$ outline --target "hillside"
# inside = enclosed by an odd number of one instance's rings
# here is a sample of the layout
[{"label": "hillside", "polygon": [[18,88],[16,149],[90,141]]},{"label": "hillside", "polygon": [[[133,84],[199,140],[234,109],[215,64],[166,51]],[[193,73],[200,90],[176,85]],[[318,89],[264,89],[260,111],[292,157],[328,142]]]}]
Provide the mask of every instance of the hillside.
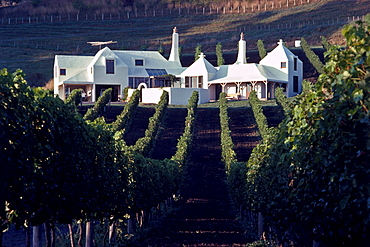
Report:
[{"label": "hillside", "polygon": [[[93,55],[98,51],[99,47],[92,47],[86,42],[114,40],[118,43],[109,46],[114,49],[157,50],[162,45],[164,49],[164,57],[168,56],[170,51],[172,28],[177,25],[180,36],[180,44],[183,48],[183,60],[189,60],[193,56],[195,47],[198,43],[202,45],[202,50],[207,56],[214,54],[216,42],[222,42],[225,56],[235,54],[237,42],[241,31],[245,33],[249,51],[256,50],[256,40],[263,39],[268,50],[275,46],[278,39],[283,38],[289,47],[294,47],[294,41],[303,37],[313,46],[320,46],[320,36],[326,36],[330,42],[344,45],[339,31],[347,22],[359,19],[370,10],[370,0],[345,0],[341,1],[327,0],[288,0],[289,6],[279,5],[279,1],[259,1],[260,5],[253,5],[248,1],[241,1],[239,5],[192,5],[186,4],[169,6],[165,5],[158,5],[146,8],[127,9],[122,11],[102,12],[91,11],[66,13],[49,11],[47,6],[40,6],[45,12],[15,12],[16,6],[4,7],[0,8],[0,68],[6,67],[12,70],[19,68],[25,71],[27,80],[30,84],[39,86],[44,84],[53,77],[53,59],[56,54],[66,54]],[[252,61],[256,59],[248,54]]]}]

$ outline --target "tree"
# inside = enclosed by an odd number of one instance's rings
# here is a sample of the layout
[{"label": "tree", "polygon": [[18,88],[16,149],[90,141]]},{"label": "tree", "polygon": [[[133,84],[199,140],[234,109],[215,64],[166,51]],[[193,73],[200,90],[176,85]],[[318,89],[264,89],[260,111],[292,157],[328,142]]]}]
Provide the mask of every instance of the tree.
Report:
[{"label": "tree", "polygon": [[158,51],[163,57],[164,53],[164,48],[162,44],[161,43],[158,49]]},{"label": "tree", "polygon": [[89,108],[84,117],[85,120],[89,120],[92,121],[99,117],[103,112],[105,108],[105,107],[110,101],[111,100],[112,88],[107,88],[109,89],[105,90],[95,103],[93,107],[91,108]]},{"label": "tree", "polygon": [[267,54],[263,41],[259,39],[257,42],[257,46],[259,53],[260,59],[263,59]]},{"label": "tree", "polygon": [[[2,205],[0,209],[0,246],[2,246],[2,237],[3,233],[11,223],[17,222],[19,218],[13,212],[8,210],[5,206],[7,202],[19,199],[19,195],[24,191],[27,177],[33,171],[33,161],[31,158],[35,148],[36,138],[32,130],[32,117],[34,105],[33,98],[33,93],[25,80],[22,71],[18,70],[13,73],[9,73],[5,68],[0,71],[0,161],[0,167],[1,171],[0,176],[0,205]],[[23,226],[21,221],[19,225]]]},{"label": "tree", "polygon": [[332,45],[328,42],[325,36],[320,36],[321,40],[321,43],[323,47],[326,51],[330,51],[328,50],[330,49]]},{"label": "tree", "polygon": [[179,54],[179,59],[181,60],[183,53],[183,46],[179,46],[178,50]]},{"label": "tree", "polygon": [[73,105],[77,106],[82,103],[82,89],[74,89],[69,95],[65,101],[66,104],[75,104]]},{"label": "tree", "polygon": [[195,56],[194,54],[195,62],[198,58],[199,60],[199,55],[201,55],[202,51],[202,45],[201,44],[197,44],[197,45],[195,49]]},{"label": "tree", "polygon": [[223,53],[222,44],[221,42],[218,42],[216,46],[216,52],[217,60],[217,64],[218,66],[223,65],[224,65],[225,61],[223,57]]},{"label": "tree", "polygon": [[301,41],[301,46],[303,50],[310,62],[320,74],[324,73],[324,68],[323,70],[324,65],[320,60],[319,58],[312,50],[305,39],[302,36]]},{"label": "tree", "polygon": [[327,56],[327,62],[316,84],[305,88],[304,92],[296,98],[295,106],[281,125],[278,132],[266,140],[254,150],[248,163],[246,200],[248,204],[261,212],[284,231],[291,229],[302,239],[306,235],[325,246],[366,246],[369,240],[370,218],[368,180],[370,173],[368,162],[370,158],[370,112],[370,82],[369,78],[370,68],[370,15],[366,15],[365,22],[360,21],[353,25],[347,25],[343,30],[343,34],[347,41],[347,49],[336,46],[331,47]]}]

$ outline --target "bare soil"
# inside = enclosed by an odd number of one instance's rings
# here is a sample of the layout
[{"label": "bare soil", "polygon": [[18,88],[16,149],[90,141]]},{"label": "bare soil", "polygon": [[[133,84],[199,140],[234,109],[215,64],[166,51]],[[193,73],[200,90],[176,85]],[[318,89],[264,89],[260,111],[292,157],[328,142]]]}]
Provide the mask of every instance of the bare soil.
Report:
[{"label": "bare soil", "polygon": [[154,148],[151,153],[151,158],[156,159],[162,160],[166,158],[170,158],[174,155],[176,151],[176,147],[178,140],[182,134],[184,130],[185,118],[187,114],[187,108],[167,108],[165,118],[162,122],[164,122],[160,128],[160,132],[156,141],[157,145],[156,144]]},{"label": "bare soil", "polygon": [[128,146],[134,145],[138,139],[145,136],[145,130],[147,129],[149,121],[149,118],[152,117],[155,111],[155,108],[151,107],[138,107],[133,121],[128,132],[126,133],[124,138]]}]

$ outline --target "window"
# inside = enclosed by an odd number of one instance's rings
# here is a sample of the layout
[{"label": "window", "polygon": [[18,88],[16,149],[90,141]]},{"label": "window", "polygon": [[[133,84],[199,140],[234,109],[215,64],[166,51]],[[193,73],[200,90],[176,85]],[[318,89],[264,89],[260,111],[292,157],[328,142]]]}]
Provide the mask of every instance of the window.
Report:
[{"label": "window", "polygon": [[298,62],[296,57],[294,57],[294,71],[297,71],[297,64]]},{"label": "window", "polygon": [[135,59],[135,66],[144,66],[144,60],[142,59]]},{"label": "window", "polygon": [[298,76],[293,76],[293,92],[298,93],[299,88],[298,83]]},{"label": "window", "polygon": [[138,88],[138,87],[140,83],[145,83],[148,87],[150,83],[150,79],[149,78],[139,77],[129,77],[129,82],[128,86],[134,89]]},{"label": "window", "polygon": [[60,69],[60,73],[61,77],[62,75],[65,76],[66,74],[66,69]]},{"label": "window", "polygon": [[203,76],[199,76],[198,79],[198,88],[203,88]]},{"label": "window", "polygon": [[281,62],[281,68],[286,68],[286,62]]},{"label": "window", "polygon": [[185,80],[185,87],[187,88],[191,87],[190,86],[191,77],[187,77],[186,75]]},{"label": "window", "polygon": [[113,74],[115,73],[114,64],[114,60],[111,60],[107,59],[106,62],[106,74]]}]

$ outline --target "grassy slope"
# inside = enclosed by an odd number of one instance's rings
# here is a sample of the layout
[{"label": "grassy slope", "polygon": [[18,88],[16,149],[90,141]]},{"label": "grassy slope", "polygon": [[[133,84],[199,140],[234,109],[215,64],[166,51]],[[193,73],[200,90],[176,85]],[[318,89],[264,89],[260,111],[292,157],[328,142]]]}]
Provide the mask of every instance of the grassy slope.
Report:
[{"label": "grassy slope", "polygon": [[43,23],[0,25],[0,68],[5,67],[11,70],[21,68],[25,71],[28,81],[33,85],[41,85],[52,78],[53,66],[53,57],[57,54],[95,54],[99,48],[90,46],[85,42],[92,41],[99,41],[116,40],[118,44],[109,46],[113,49],[139,49],[145,47],[150,50],[157,50],[161,42],[165,48],[165,57],[170,51],[172,28],[177,25],[180,35],[180,42],[184,49],[184,54],[192,54],[197,43],[202,44],[204,53],[213,53],[217,42],[222,41],[225,52],[235,51],[238,39],[241,31],[245,32],[249,50],[257,48],[255,44],[258,39],[263,39],[267,48],[274,47],[278,38],[283,38],[289,46],[293,46],[294,40],[305,37],[311,45],[319,45],[321,35],[328,37],[334,43],[343,44],[338,33],[346,20],[354,15],[362,15],[370,11],[370,0],[354,0],[346,0],[340,1],[325,0],[309,4],[281,10],[253,13],[245,13],[182,15],[161,16],[144,18],[135,18],[120,20],[92,21],[79,21]]}]

